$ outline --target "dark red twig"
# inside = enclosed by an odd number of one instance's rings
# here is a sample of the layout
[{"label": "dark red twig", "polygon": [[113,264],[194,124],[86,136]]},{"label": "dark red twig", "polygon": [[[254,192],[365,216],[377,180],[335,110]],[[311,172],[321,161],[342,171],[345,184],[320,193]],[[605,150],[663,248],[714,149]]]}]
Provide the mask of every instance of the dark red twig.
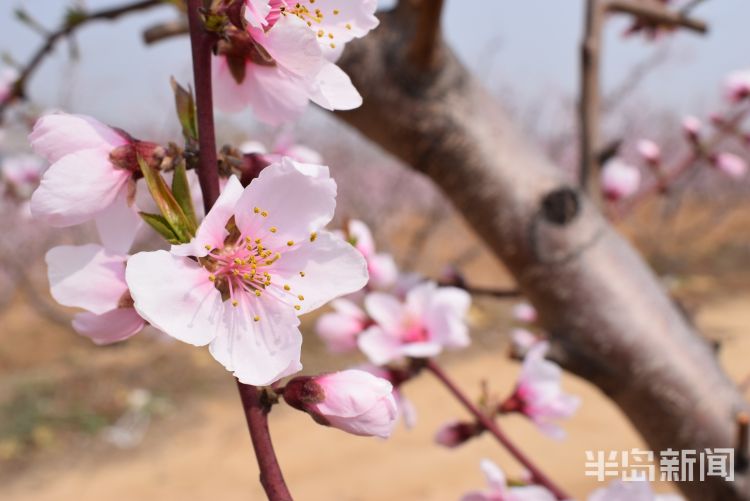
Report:
[{"label": "dark red twig", "polygon": [[551,492],[560,500],[572,499],[562,490],[527,457],[509,438],[498,426],[495,421],[480,410],[433,360],[427,360],[425,366],[457,399],[473,416],[476,420],[504,446],[513,457],[529,471],[534,482],[543,486]]},{"label": "dark red twig", "polygon": [[273,403],[268,400],[266,394],[254,386],[246,385],[237,381],[238,388],[242,402],[253,446],[260,470],[260,481],[267,494],[269,501],[292,501],[292,497],[287,487],[273,447],[269,430],[267,417]]}]

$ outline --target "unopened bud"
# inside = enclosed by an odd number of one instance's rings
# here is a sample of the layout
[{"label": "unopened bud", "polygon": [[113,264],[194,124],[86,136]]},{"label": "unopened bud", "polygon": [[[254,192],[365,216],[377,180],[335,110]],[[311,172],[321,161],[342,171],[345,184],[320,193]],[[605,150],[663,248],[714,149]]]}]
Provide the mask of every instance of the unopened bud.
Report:
[{"label": "unopened bud", "polygon": [[482,427],[476,423],[455,421],[444,424],[435,435],[434,439],[437,444],[450,448],[455,448],[481,433]]}]

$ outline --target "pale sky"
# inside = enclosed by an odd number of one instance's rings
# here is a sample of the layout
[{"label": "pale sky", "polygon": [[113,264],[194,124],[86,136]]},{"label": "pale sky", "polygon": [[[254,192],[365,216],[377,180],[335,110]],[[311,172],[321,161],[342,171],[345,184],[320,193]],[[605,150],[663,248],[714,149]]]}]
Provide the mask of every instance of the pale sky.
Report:
[{"label": "pale sky", "polygon": [[[108,122],[137,130],[160,128],[172,119],[168,79],[171,74],[185,82],[189,76],[189,49],[186,39],[174,40],[148,48],[141,46],[140,35],[143,28],[173,15],[171,7],[164,7],[147,15],[138,14],[114,23],[96,23],[82,29],[77,39],[82,57],[80,63],[70,69],[66,47],[62,45],[33,80],[30,95],[45,106],[61,106],[70,111],[90,113]],[[573,93],[577,85],[578,45],[580,41],[583,0],[448,0],[444,23],[447,38],[466,63],[493,89],[509,88],[520,106],[540,103]],[[673,54],[668,64],[660,68],[644,81],[639,93],[652,101],[684,111],[716,101],[723,77],[731,70],[750,67],[750,32],[747,26],[750,19],[750,2],[746,0],[707,0],[694,14],[710,22],[711,34],[703,36],[682,32],[667,41]],[[70,0],[3,0],[0,10],[0,49],[23,62],[39,43],[39,36],[17,22],[12,15],[12,8],[21,5],[45,25],[53,26]],[[609,89],[635,64],[651,55],[659,45],[620,37],[625,25],[621,18],[609,22],[605,47],[604,84]],[[86,0],[90,8],[118,5],[128,0]]]}]

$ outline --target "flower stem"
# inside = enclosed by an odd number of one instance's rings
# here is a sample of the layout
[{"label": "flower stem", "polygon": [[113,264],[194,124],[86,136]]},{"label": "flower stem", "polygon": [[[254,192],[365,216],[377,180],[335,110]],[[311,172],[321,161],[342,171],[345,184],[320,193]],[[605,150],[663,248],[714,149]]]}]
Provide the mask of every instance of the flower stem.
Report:
[{"label": "flower stem", "polygon": [[271,408],[271,403],[267,399],[264,392],[253,386],[247,385],[237,381],[238,388],[245,413],[247,422],[260,471],[260,481],[270,501],[292,501],[292,497],[287,487],[275,454],[268,427],[268,414]]},{"label": "flower stem", "polygon": [[215,41],[214,36],[205,30],[201,17],[200,10],[203,4],[203,0],[188,0],[188,17],[192,55],[193,70],[196,98],[196,109],[199,137],[199,161],[197,172],[203,197],[205,212],[209,210],[219,196],[219,182],[213,109],[211,66],[212,62],[212,46]]},{"label": "flower stem", "polygon": [[498,426],[495,421],[484,413],[471,401],[434,360],[427,360],[425,366],[457,399],[474,417],[478,423],[494,436],[508,451],[511,455],[529,471],[534,482],[544,487],[554,494],[556,498],[562,500],[571,498],[548,477],[520,450]]},{"label": "flower stem", "polygon": [[[196,109],[199,137],[199,161],[197,169],[206,214],[219,196],[219,182],[213,110],[211,70],[212,45],[215,41],[214,36],[204,29],[200,11],[204,0],[187,0],[196,102]],[[274,451],[268,425],[267,417],[273,403],[267,398],[267,394],[256,387],[237,382],[239,391],[260,473],[260,480],[269,501],[292,501],[292,497],[286,485]]]}]

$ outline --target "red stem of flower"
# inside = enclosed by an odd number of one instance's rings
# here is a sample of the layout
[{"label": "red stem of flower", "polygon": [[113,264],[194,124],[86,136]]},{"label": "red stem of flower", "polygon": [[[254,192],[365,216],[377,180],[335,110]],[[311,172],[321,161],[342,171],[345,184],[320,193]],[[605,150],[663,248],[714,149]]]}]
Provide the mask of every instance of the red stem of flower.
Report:
[{"label": "red stem of flower", "polygon": [[480,410],[433,360],[427,360],[425,366],[442,383],[488,432],[489,432],[509,451],[511,455],[529,471],[534,482],[543,486],[551,492],[560,500],[572,499],[562,490],[545,474],[519,449],[513,444],[509,438],[498,426],[495,421]]},{"label": "red stem of flower", "polygon": [[200,12],[203,4],[203,0],[188,0],[188,17],[192,54],[193,70],[196,98],[196,108],[199,137],[199,163],[197,171],[204,202],[206,214],[220,194],[213,109],[211,68],[212,60],[212,47],[215,41],[213,34],[207,32],[204,27]]},{"label": "red stem of flower", "polygon": [[[212,207],[219,195],[219,185],[218,166],[213,112],[211,66],[212,46],[215,40],[213,35],[205,31],[200,11],[204,0],[187,0],[195,90],[199,138],[199,163],[197,169],[206,212]],[[292,497],[286,485],[274,451],[269,430],[267,417],[272,404],[258,388],[237,381],[239,391],[260,473],[260,480],[269,501],[292,501]]]},{"label": "red stem of flower", "polygon": [[269,431],[267,417],[272,405],[265,397],[264,393],[257,388],[237,381],[238,387],[260,472],[260,481],[270,501],[292,501],[292,497],[287,487],[280,467],[277,460]]}]

